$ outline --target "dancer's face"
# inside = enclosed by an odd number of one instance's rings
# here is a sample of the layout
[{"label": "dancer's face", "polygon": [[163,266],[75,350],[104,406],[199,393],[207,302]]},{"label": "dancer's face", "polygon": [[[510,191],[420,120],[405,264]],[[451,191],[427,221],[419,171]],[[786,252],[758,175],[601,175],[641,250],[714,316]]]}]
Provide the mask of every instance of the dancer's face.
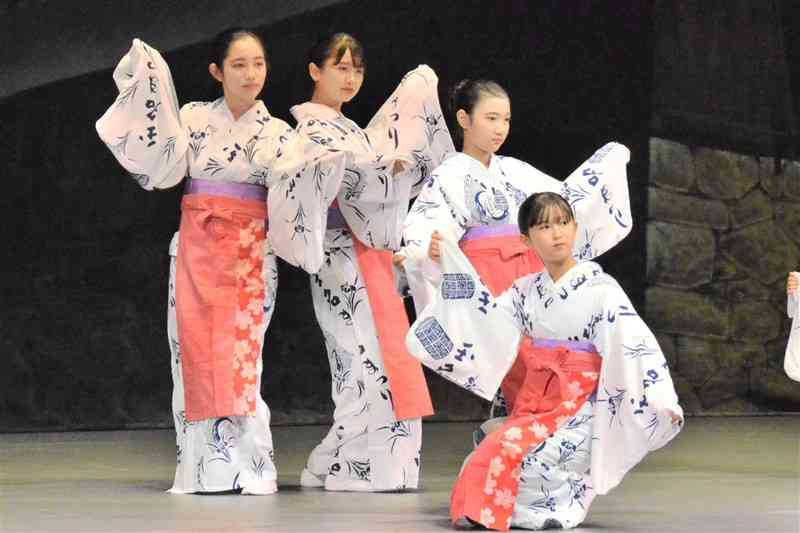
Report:
[{"label": "dancer's face", "polygon": [[505,141],[510,131],[511,115],[510,102],[508,98],[490,95],[486,95],[480,98],[469,115],[464,109],[457,112],[457,119],[463,130],[464,144],[473,146],[484,152],[493,154],[497,152]]},{"label": "dancer's face", "polygon": [[333,107],[339,107],[343,104],[351,101],[358,93],[364,81],[364,67],[361,62],[353,58],[350,50],[348,49],[337,64],[335,56],[328,57],[321,68],[314,63],[309,63],[309,73],[315,84],[315,95],[321,101]]},{"label": "dancer's face", "polygon": [[527,235],[522,236],[523,242],[534,250],[544,263],[561,263],[571,258],[577,231],[577,225],[574,219],[567,213],[557,206],[549,206],[544,221],[529,228]]},{"label": "dancer's face", "polygon": [[221,68],[213,62],[209,67],[212,76],[223,84],[225,99],[243,102],[254,102],[265,85],[267,70],[267,65],[264,51],[259,41],[248,34],[232,41]]}]

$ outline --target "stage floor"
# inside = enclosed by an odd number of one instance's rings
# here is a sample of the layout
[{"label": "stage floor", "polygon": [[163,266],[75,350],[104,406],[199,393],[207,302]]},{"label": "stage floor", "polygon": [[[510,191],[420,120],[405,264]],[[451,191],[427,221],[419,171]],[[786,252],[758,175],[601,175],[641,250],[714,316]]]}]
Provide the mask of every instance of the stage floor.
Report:
[{"label": "stage floor", "polygon": [[[327,430],[319,426],[273,428],[280,493],[265,497],[230,495],[184,496],[166,494],[174,471],[174,433],[164,430],[20,434],[0,434],[0,530],[9,532],[72,531],[111,532],[160,531],[248,532],[265,531],[415,532],[452,530],[448,520],[449,490],[470,445],[471,423],[429,423],[425,425],[421,487],[417,492],[396,494],[333,493],[299,488],[299,475],[307,454]],[[665,449],[650,455],[610,495],[597,497],[581,532],[800,532],[800,417],[689,418],[682,434]]]}]

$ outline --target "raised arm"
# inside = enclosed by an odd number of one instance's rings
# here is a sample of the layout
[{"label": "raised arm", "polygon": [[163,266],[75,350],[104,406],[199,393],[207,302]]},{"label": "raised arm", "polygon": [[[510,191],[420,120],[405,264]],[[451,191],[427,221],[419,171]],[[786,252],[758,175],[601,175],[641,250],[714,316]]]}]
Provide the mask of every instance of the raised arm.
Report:
[{"label": "raised arm", "polygon": [[96,124],[97,133],[119,162],[143,188],[148,190],[168,188],[177,184],[187,174],[187,158],[188,138],[180,117],[178,102],[169,68],[158,51],[136,38],[130,49],[115,69],[113,76],[120,95]]},{"label": "raised arm", "polygon": [[612,142],[604,145],[564,180],[560,193],[568,200],[575,213],[579,232],[575,242],[574,254],[577,260],[590,260],[603,254],[626,237],[632,228],[632,220],[627,180],[626,166],[630,157],[630,152],[624,145]]},{"label": "raised arm", "polygon": [[398,86],[372,119],[366,129],[375,150],[381,153],[385,161],[389,161],[396,179],[408,181],[412,196],[416,196],[431,173],[444,159],[446,155],[455,150],[438,98],[438,76],[428,65],[421,65],[405,75]]}]

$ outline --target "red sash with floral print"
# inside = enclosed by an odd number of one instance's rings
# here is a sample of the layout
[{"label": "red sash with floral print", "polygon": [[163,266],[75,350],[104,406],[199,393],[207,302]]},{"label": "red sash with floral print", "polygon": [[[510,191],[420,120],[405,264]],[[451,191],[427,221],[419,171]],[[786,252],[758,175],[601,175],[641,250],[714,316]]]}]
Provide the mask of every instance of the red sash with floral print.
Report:
[{"label": "red sash with floral print", "polygon": [[200,194],[186,194],[183,199],[176,269],[176,310],[187,421],[226,416],[254,416],[259,392],[257,387],[264,330],[264,308],[263,256],[266,237],[266,202]]},{"label": "red sash with floral print", "polygon": [[509,530],[519,486],[522,460],[530,450],[555,433],[557,429],[572,418],[596,389],[602,360],[595,351],[578,351],[567,347],[569,343],[554,347],[541,347],[525,338],[526,349],[520,351],[519,359],[524,365],[526,373],[513,410],[501,428],[487,435],[469,459],[456,482],[451,497],[451,518],[454,522],[464,516],[490,529]]}]

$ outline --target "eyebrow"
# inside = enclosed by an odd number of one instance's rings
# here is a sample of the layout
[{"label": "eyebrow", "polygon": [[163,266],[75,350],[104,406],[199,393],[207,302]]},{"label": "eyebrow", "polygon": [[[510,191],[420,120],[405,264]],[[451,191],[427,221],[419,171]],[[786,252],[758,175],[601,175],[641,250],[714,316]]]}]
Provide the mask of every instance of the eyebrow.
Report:
[{"label": "eyebrow", "polygon": [[[249,59],[246,57],[237,57],[230,60],[231,62],[242,61]],[[263,60],[265,59],[264,56],[257,56],[252,59],[259,60]]]}]

